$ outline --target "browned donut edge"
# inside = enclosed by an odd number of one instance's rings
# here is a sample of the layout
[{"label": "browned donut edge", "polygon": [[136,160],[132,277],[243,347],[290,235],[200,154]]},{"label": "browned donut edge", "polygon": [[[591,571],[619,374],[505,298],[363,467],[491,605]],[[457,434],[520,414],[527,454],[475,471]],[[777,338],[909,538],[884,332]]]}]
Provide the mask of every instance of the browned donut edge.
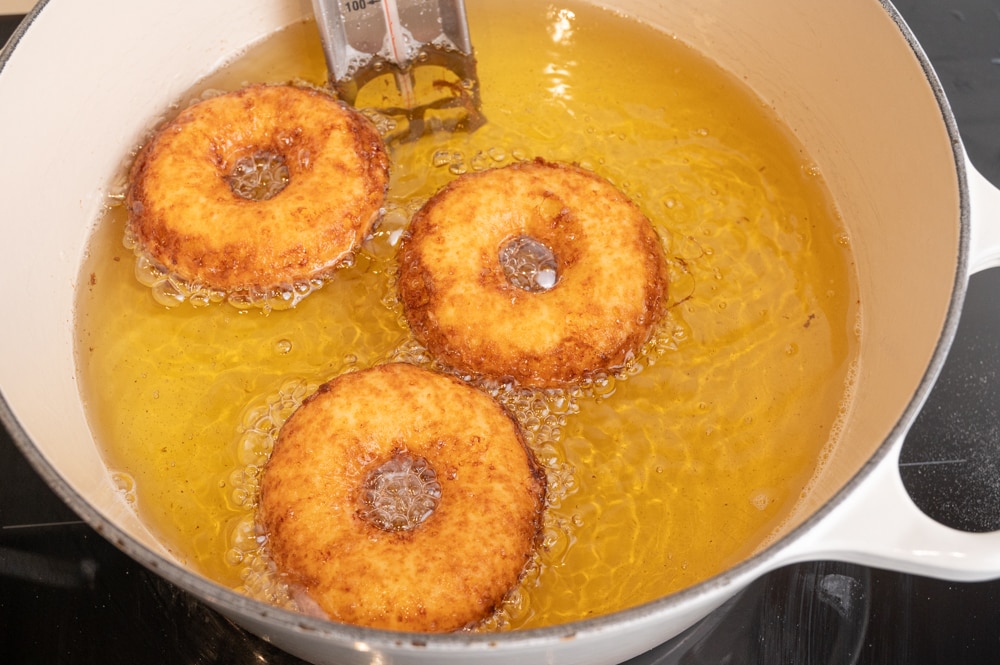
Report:
[{"label": "browned donut edge", "polygon": [[[488,177],[493,170],[464,174],[443,187],[415,214],[403,239],[400,252],[400,277],[397,288],[405,315],[416,338],[434,357],[445,365],[463,372],[499,380],[512,379],[522,385],[534,387],[557,387],[575,384],[597,371],[617,371],[636,355],[651,335],[666,309],[667,267],[661,243],[651,224],[633,202],[622,196],[627,205],[648,223],[639,240],[641,247],[636,257],[646,262],[649,278],[642,305],[642,324],[633,327],[613,345],[597,348],[591,340],[567,334],[557,347],[524,353],[512,361],[501,351],[505,340],[499,338],[491,348],[467,349],[439,327],[435,311],[440,297],[435,267],[426,261],[419,248],[423,236],[430,233],[427,221],[446,197],[462,184],[473,179]],[[608,186],[614,187],[597,174],[577,166],[551,162],[538,158],[532,161],[516,163],[502,169],[529,170],[559,169],[571,171]],[[524,297],[492,275],[478,280],[476,287],[498,290]],[[586,262],[586,258],[573,248],[554,241],[552,248],[556,254],[571,257],[571,263]],[[492,256],[499,248],[474,248]],[[587,299],[589,294],[581,291],[578,298]],[[498,272],[484,267],[483,274]]]},{"label": "browned donut edge", "polygon": [[[374,125],[360,113],[338,101],[325,91],[296,85],[255,84],[226,94],[221,97],[250,97],[258,91],[286,89],[306,94],[336,105],[337,111],[345,120],[353,154],[364,170],[365,191],[358,200],[357,211],[335,223],[342,226],[331,247],[292,246],[277,254],[271,248],[271,241],[254,233],[253,218],[246,218],[246,235],[238,242],[215,246],[210,237],[179,234],[172,230],[168,210],[159,210],[147,191],[146,178],[150,163],[160,155],[160,139],[189,121],[204,102],[197,103],[181,111],[177,117],[158,128],[139,150],[130,169],[125,201],[129,216],[127,232],[137,251],[184,283],[228,293],[268,293],[311,280],[328,278],[335,267],[360,243],[376,221],[388,187],[389,160],[386,149]],[[241,215],[255,204],[231,195],[225,214]],[[206,153],[198,158],[218,163],[219,155]],[[288,201],[288,209],[301,208],[302,204]],[[280,147],[270,145],[259,147],[280,151]],[[298,177],[308,177],[309,173],[297,173]],[[235,133],[232,127],[219,130]]]},{"label": "browned donut edge", "polygon": [[[289,582],[324,610],[332,620],[371,627],[424,632],[447,632],[472,626],[491,615],[524,574],[525,566],[540,543],[546,484],[544,474],[512,414],[486,394],[456,378],[400,363],[392,363],[336,377],[319,388],[285,423],[262,479],[257,521],[267,536],[270,555]],[[414,531],[387,533],[358,518],[356,481],[408,443],[402,440],[347,443],[355,434],[339,431],[341,419],[353,423],[356,410],[366,411],[372,388],[393,398],[389,385],[399,389],[399,416],[420,423],[437,418],[408,412],[420,400],[406,400],[409,389],[427,390],[439,409],[450,399],[467,408],[469,404],[490,405],[484,424],[503,418],[515,440],[486,453],[470,449],[460,455],[468,463],[449,470],[433,444],[418,444],[410,452],[428,457],[438,472],[442,487],[442,507]],[[521,469],[526,475],[500,483],[528,491],[518,502],[517,515],[531,503],[530,519],[507,524],[503,506],[468,504],[497,492],[492,486],[471,488],[467,484],[508,472],[493,467]],[[426,596],[416,599],[410,584],[394,587],[390,583],[399,572],[414,571],[410,583],[430,585]],[[476,414],[461,409],[446,416],[455,424],[454,431],[465,433]],[[372,431],[357,434],[362,439],[382,434],[382,415],[373,415]],[[317,424],[332,426],[330,443],[312,436]],[[333,452],[348,471],[330,476]],[[447,432],[424,432],[415,435],[448,441]],[[339,455],[359,445],[371,447],[363,454]],[[505,452],[511,444],[525,457],[508,459]],[[340,400],[350,401],[337,415],[328,410]],[[334,514],[324,506],[337,504]],[[316,451],[300,459],[305,449]],[[310,434],[306,445],[302,433]]]}]

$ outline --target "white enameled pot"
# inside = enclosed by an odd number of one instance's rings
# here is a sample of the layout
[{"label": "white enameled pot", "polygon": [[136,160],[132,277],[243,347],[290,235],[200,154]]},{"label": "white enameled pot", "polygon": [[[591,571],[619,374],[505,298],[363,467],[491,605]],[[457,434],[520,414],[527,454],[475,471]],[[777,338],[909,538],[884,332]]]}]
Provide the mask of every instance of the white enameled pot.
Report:
[{"label": "white enameled pot", "polygon": [[1000,194],[969,166],[947,103],[926,58],[892,6],[873,0],[819,2],[696,0],[609,0],[605,3],[677,36],[741,77],[795,132],[825,176],[849,229],[858,263],[864,318],[856,391],[841,441],[791,520],[769,547],[719,576],[680,593],[612,615],[546,629],[497,634],[412,635],[338,625],[284,611],[249,600],[182,567],[153,539],[116,491],[89,430],[77,386],[73,347],[74,292],[86,240],[103,207],[111,176],[157,115],[198,81],[255,42],[311,13],[310,0],[174,0],[163,2],[50,0],[39,4],[0,57],[0,187],[4,252],[0,273],[5,295],[4,321],[0,330],[0,415],[25,455],[56,492],[100,533],[143,564],[289,652],[318,663],[614,663],[632,657],[679,633],[764,573],[797,560],[838,559],[956,580],[1000,578],[1000,534],[966,534],[938,525],[912,506],[896,470],[902,439],[929,392],[952,340],[970,272],[1000,264]]}]

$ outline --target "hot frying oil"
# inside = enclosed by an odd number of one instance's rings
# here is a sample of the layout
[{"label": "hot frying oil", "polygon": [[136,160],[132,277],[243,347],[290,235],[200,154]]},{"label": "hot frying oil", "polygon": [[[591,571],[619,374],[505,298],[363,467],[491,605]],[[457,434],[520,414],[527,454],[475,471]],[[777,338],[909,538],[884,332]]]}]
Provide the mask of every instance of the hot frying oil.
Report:
[{"label": "hot frying oil", "polygon": [[[409,217],[433,192],[460,174],[537,157],[580,164],[606,177],[636,201],[656,226],[669,258],[669,311],[638,362],[617,376],[600,376],[573,390],[541,392],[498,390],[496,396],[516,413],[549,477],[549,493],[543,547],[492,627],[533,627],[597,615],[649,600],[704,580],[753,553],[780,524],[820,464],[849,391],[858,313],[850,242],[816,168],[776,117],[729,75],[676,40],[623,17],[576,2],[549,4],[516,0],[495,11],[483,0],[469,0],[468,13],[487,123],[472,134],[437,135],[391,146],[392,176],[385,216],[371,238],[327,284],[289,311],[239,310],[227,304],[162,306],[134,276],[134,256],[123,245],[124,210],[115,204],[97,227],[82,275],[77,321],[80,376],[94,431],[116,476],[143,518],[180,560],[226,585],[278,599],[252,525],[255,484],[279,424],[316,385],[345,371],[394,359],[428,362],[410,336],[394,291],[396,245]],[[314,25],[302,24],[285,29],[194,91],[235,89],[245,82],[325,81],[325,69]]]}]

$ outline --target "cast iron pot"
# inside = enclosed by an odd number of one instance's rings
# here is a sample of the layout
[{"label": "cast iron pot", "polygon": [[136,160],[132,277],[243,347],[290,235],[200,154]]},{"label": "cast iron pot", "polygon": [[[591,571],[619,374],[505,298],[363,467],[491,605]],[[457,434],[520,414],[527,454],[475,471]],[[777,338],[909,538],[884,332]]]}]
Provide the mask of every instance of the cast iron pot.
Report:
[{"label": "cast iron pot", "polygon": [[856,390],[839,444],[785,528],[766,549],[708,581],[676,594],[611,615],[550,628],[498,634],[415,635],[344,626],[288,612],[247,599],[182,567],[147,531],[114,487],[89,429],[77,385],[73,346],[74,292],[87,238],[105,203],[111,176],[157,115],[201,79],[249,45],[311,13],[309,0],[173,0],[166,2],[43,0],[19,29],[0,59],[0,188],[5,255],[0,270],[5,296],[4,323],[0,332],[0,415],[23,453],[59,495],[95,529],[135,559],[283,649],[316,663],[615,663],[641,653],[684,630],[763,573],[800,560],[837,559],[919,574],[967,581],[1000,577],[1000,534],[966,534],[939,525],[918,511],[905,493],[896,468],[902,439],[928,394],[952,341],[970,272],[1000,263],[1000,194],[969,166],[949,107],[926,57],[893,7],[875,0],[819,2],[696,0],[618,0],[605,3],[679,37],[746,81],[799,137],[826,178],[850,232],[859,270],[864,327]]}]

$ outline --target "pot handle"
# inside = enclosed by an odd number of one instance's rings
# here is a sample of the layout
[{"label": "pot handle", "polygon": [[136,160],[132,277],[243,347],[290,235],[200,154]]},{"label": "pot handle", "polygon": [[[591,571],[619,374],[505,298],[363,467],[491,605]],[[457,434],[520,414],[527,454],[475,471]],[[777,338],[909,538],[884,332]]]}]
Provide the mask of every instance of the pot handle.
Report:
[{"label": "pot handle", "polygon": [[[914,574],[958,581],[978,581],[1000,578],[1000,531],[988,533],[969,533],[943,525],[924,514],[909,498],[898,469],[899,458],[905,436],[905,432],[897,435],[881,460],[869,462],[875,468],[852,491],[842,496],[829,515],[818,521],[784,550],[781,563],[822,560],[838,560]],[[1000,265],[1000,191],[977,170],[966,157],[971,228],[970,274]]]},{"label": "pot handle", "polygon": [[1000,267],[1000,190],[984,177],[966,157],[965,161],[970,202],[971,226],[971,248],[969,269],[972,274],[993,267]]},{"label": "pot handle", "polygon": [[905,434],[898,436],[882,459],[873,462],[871,473],[833,507],[830,513],[818,521],[782,552],[780,565],[801,562],[823,560],[841,561],[912,574],[964,582],[982,581],[1000,578],[1000,531],[985,533],[970,533],[943,525],[921,512],[909,497],[898,470],[899,456]]}]

